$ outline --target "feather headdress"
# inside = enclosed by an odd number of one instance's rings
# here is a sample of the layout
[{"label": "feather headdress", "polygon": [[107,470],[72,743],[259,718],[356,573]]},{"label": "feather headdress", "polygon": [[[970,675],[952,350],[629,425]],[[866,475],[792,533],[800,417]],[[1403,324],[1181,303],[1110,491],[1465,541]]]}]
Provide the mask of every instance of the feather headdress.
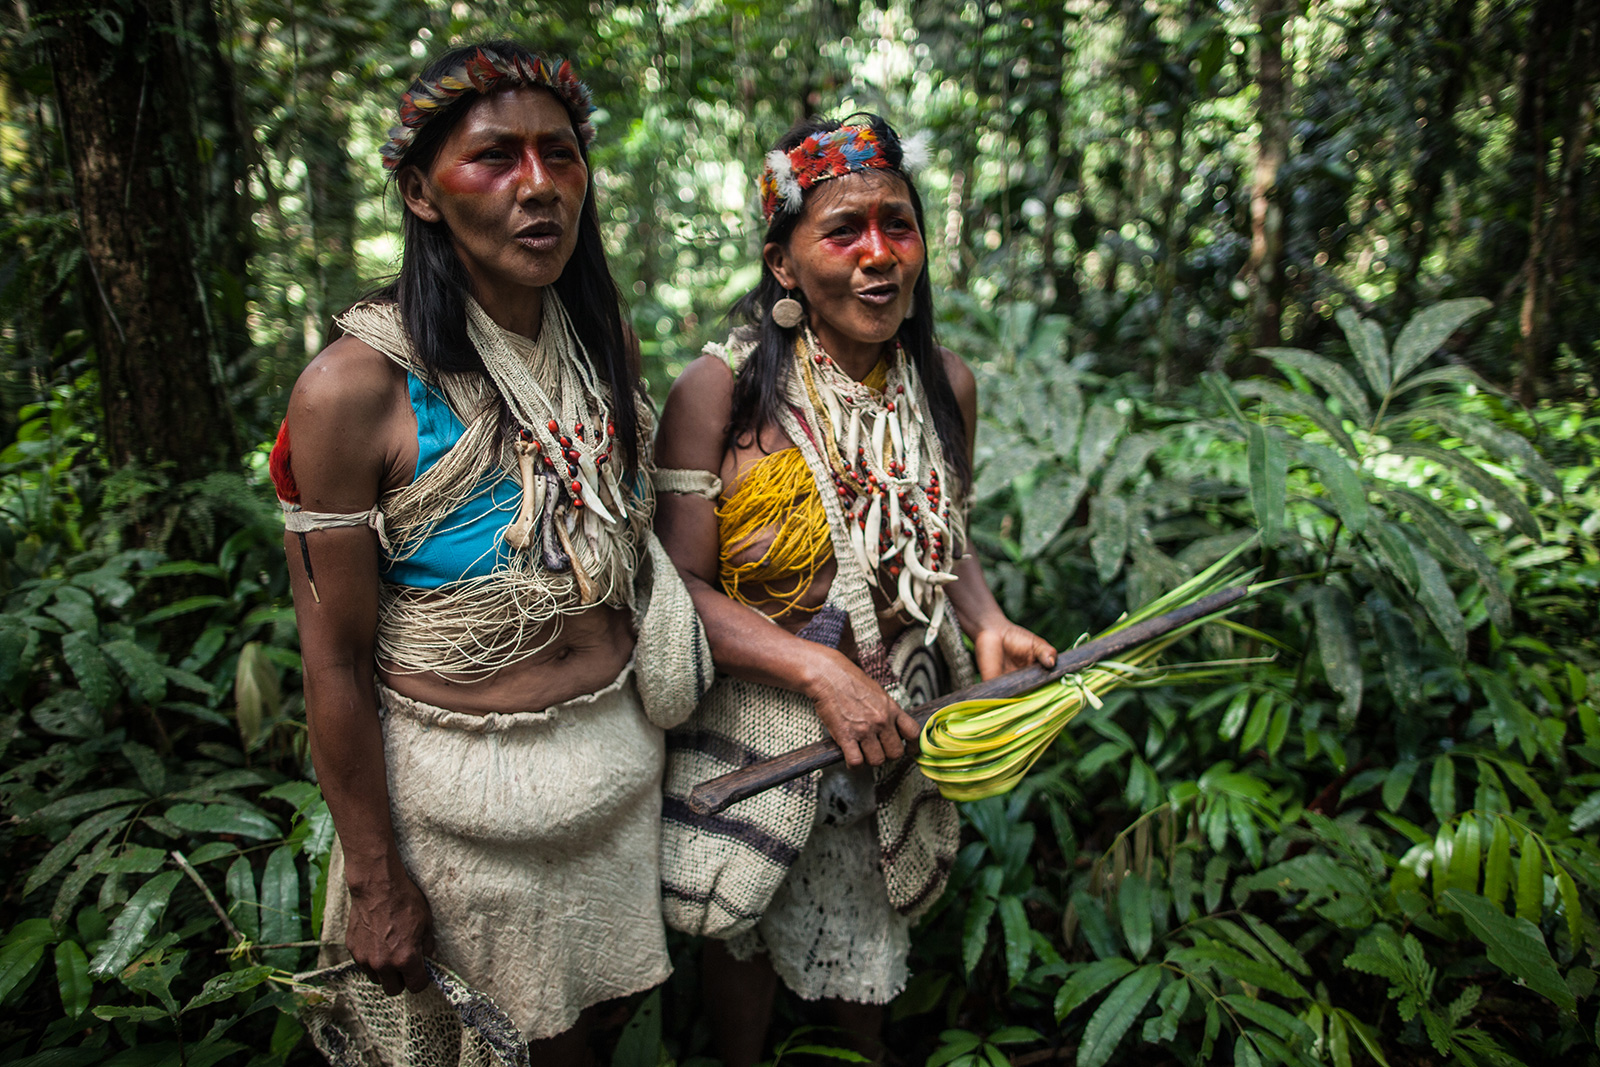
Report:
[{"label": "feather headdress", "polygon": [[833,130],[812,134],[791,150],[776,149],[768,153],[759,183],[763,215],[769,224],[779,212],[797,214],[802,209],[805,192],[822,181],[868,169],[890,169],[910,173],[927,164],[928,154],[928,137],[924,132],[900,141],[881,119],[866,125],[845,125]]},{"label": "feather headdress", "polygon": [[380,149],[385,167],[392,170],[398,166],[420,128],[438,113],[468,91],[486,95],[503,89],[532,87],[548,89],[560,97],[579,119],[577,131],[585,146],[593,142],[595,130],[588,117],[595,111],[588,88],[575,76],[570,61],[554,62],[541,56],[504,55],[480,48],[464,62],[435,81],[417,80],[399,102],[400,125],[391,128],[389,141]]}]

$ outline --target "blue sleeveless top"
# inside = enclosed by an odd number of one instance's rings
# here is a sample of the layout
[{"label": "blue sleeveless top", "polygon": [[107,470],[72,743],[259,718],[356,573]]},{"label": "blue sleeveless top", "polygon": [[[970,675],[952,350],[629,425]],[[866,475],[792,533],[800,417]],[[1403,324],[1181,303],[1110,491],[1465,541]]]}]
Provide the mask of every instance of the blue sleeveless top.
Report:
[{"label": "blue sleeveless top", "polygon": [[[457,581],[488,576],[502,561],[502,553],[510,554],[502,535],[515,519],[522,493],[519,483],[497,468],[484,478],[471,498],[441,521],[413,555],[404,560],[386,562],[382,577],[391,583],[420,588],[436,588]],[[416,416],[419,448],[415,477],[420,477],[442,458],[466,431],[442,395],[430,389],[412,370],[406,370],[409,399]]]}]

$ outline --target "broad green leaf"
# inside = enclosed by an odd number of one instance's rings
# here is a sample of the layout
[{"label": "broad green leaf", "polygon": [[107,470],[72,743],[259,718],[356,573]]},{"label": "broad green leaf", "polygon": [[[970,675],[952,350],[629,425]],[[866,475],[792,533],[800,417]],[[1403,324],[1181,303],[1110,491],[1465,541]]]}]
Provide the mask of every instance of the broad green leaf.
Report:
[{"label": "broad green leaf", "polygon": [[1284,703],[1276,706],[1267,736],[1267,749],[1269,756],[1275,758],[1287,738],[1292,718],[1292,709],[1290,703]]},{"label": "broad green leaf", "polygon": [[1315,1044],[1316,1036],[1303,1020],[1268,1002],[1240,994],[1228,994],[1222,999],[1238,1013],[1250,1019],[1286,1041],[1302,1040],[1307,1047]]},{"label": "broad green leaf", "polygon": [[1118,887],[1118,908],[1121,927],[1130,952],[1136,960],[1143,960],[1150,950],[1153,938],[1152,925],[1152,897],[1149,883],[1139,872],[1126,874]]},{"label": "broad green leaf", "polygon": [[1100,483],[1100,494],[1105,495],[1117,495],[1124,484],[1141,472],[1149,459],[1163,443],[1162,436],[1150,433],[1139,433],[1128,436],[1119,444],[1112,460],[1106,467]]},{"label": "broad green leaf", "polygon": [[143,787],[152,795],[160,795],[166,786],[166,770],[158,754],[148,746],[132,741],[122,744],[120,751],[133,767]]},{"label": "broad green leaf", "polygon": [[1500,391],[1466,366],[1447,365],[1423,371],[1413,374],[1394,388],[1394,395],[1398,396],[1408,391],[1429,385],[1440,384],[1448,384],[1466,388],[1474,388],[1485,393],[1495,393]]},{"label": "broad green leaf", "polygon": [[1374,394],[1380,396],[1387,395],[1392,380],[1388,351],[1381,329],[1376,323],[1360,318],[1354,310],[1348,307],[1339,310],[1334,318],[1345,334],[1354,356]]},{"label": "broad green leaf", "polygon": [[1260,348],[1256,353],[1280,365],[1293,367],[1339,400],[1345,417],[1364,429],[1371,425],[1372,413],[1366,393],[1346,369],[1333,361],[1303,350],[1288,348]]},{"label": "broad green leaf", "polygon": [[1319,399],[1283,388],[1275,383],[1252,379],[1236,383],[1235,388],[1239,395],[1261,399],[1277,410],[1289,411],[1312,422],[1342,449],[1346,456],[1354,458],[1360,455],[1360,451],[1345,429]]},{"label": "broad green leaf", "polygon": [[1444,405],[1427,406],[1421,416],[1430,421],[1438,423],[1451,433],[1483,448],[1500,458],[1515,458],[1521,463],[1524,473],[1558,498],[1563,494],[1561,478],[1528,439],[1513,431],[1502,428],[1484,417],[1467,413]]},{"label": "broad green leaf", "polygon": [[156,704],[166,698],[167,680],[163,670],[163,665],[156,656],[134,641],[120,639],[102,643],[101,649],[124,673],[133,692],[146,704]]},{"label": "broad green leaf", "polygon": [[1434,758],[1430,782],[1429,795],[1431,810],[1441,823],[1447,822],[1453,818],[1456,810],[1455,771],[1451,757],[1447,755],[1440,755]]},{"label": "broad green leaf", "polygon": [[166,907],[173,891],[182,875],[176,871],[169,871],[154,876],[136,891],[113,922],[106,940],[98,950],[90,966],[91,975],[108,977],[122,970],[144,946]]},{"label": "broad green leaf", "polygon": [[997,897],[1005,872],[998,866],[985,867],[980,877],[979,884],[968,904],[964,918],[963,943],[963,962],[966,974],[970,975],[976,967],[987,944],[990,925],[997,907]]},{"label": "broad green leaf", "polygon": [[1510,835],[1508,821],[1504,818],[1495,818],[1490,844],[1485,863],[1483,895],[1498,907],[1503,907],[1512,876],[1510,856]]},{"label": "broad green leaf", "polygon": [[228,914],[239,930],[251,941],[261,941],[260,907],[254,872],[248,857],[241,855],[230,866],[225,877],[225,888],[228,900]]},{"label": "broad green leaf", "polygon": [[1120,570],[1128,548],[1130,533],[1128,505],[1126,498],[1102,493],[1090,501],[1089,526],[1091,555],[1096,565],[1098,577],[1102,584],[1109,583]]},{"label": "broad green leaf", "polygon": [[1143,1010],[1161,982],[1162,968],[1152,964],[1140,968],[1122,980],[1098,1007],[1087,1024],[1078,1052],[1077,1067],[1102,1067],[1111,1057],[1123,1037]]},{"label": "broad green leaf", "polygon": [[30,628],[12,615],[0,615],[0,686],[6,686],[19,671],[26,669],[23,662],[25,654],[30,644]]},{"label": "broad green leaf", "polygon": [[1370,515],[1365,485],[1359,472],[1351,462],[1325,446],[1305,441],[1295,441],[1294,446],[1304,462],[1314,468],[1321,475],[1321,481],[1336,514],[1348,529],[1357,534],[1365,531]]},{"label": "broad green leaf", "polygon": [[1369,535],[1375,535],[1375,546],[1381,559],[1388,570],[1403,582],[1409,591],[1416,591],[1420,578],[1414,554],[1409,540],[1394,523],[1375,521],[1369,527]]},{"label": "broad green leaf", "polygon": [[1065,1019],[1067,1015],[1119,979],[1132,972],[1135,966],[1124,957],[1114,956],[1110,958],[1091,963],[1070,975],[1058,991],[1055,1003],[1055,1013],[1057,1021]]},{"label": "broad green leaf", "polygon": [[1375,1030],[1357,1018],[1346,1009],[1338,1008],[1335,1013],[1357,1037],[1367,1052],[1380,1067],[1391,1067],[1384,1054]]},{"label": "broad green leaf", "polygon": [[1240,753],[1247,753],[1256,747],[1265,735],[1271,719],[1272,708],[1275,701],[1276,692],[1269,690],[1259,696],[1252,710],[1240,738]]},{"label": "broad green leaf", "polygon": [[236,720],[246,752],[252,750],[262,738],[262,728],[265,723],[278,715],[281,704],[281,695],[276,670],[266,655],[266,650],[261,643],[252,641],[241,649],[236,667],[234,688]]},{"label": "broad green leaf", "polygon": [[43,608],[45,614],[63,623],[69,631],[75,632],[91,641],[98,641],[100,626],[93,598],[88,592],[75,586],[63,585],[55,589],[55,602]]},{"label": "broad green leaf", "polygon": [[1264,546],[1275,547],[1282,535],[1287,491],[1287,459],[1281,438],[1258,424],[1251,427],[1247,454],[1250,483],[1250,497]]},{"label": "broad green leaf", "polygon": [[257,965],[216,975],[207,980],[202,989],[183,1006],[182,1011],[186,1013],[197,1008],[220,1002],[259,985],[272,975],[272,967]]},{"label": "broad green leaf", "polygon": [[1515,896],[1516,911],[1517,917],[1537,923],[1543,914],[1544,889],[1542,851],[1532,831],[1527,831],[1521,841]]},{"label": "broad green leaf", "polygon": [[49,881],[82,853],[96,837],[114,827],[123,825],[135,808],[130,805],[99,812],[78,825],[50,850],[30,874],[23,888],[24,897]]},{"label": "broad green leaf", "polygon": [[48,824],[69,821],[110,806],[148,800],[147,795],[139,790],[123,788],[111,788],[70,795],[37,810],[27,817],[23,824],[25,832],[36,832]]},{"label": "broad green leaf", "polygon": [[1575,807],[1568,816],[1569,826],[1574,833],[1580,832],[1600,821],[1600,789],[1592,793]]},{"label": "broad green leaf", "polygon": [[1232,698],[1219,723],[1218,734],[1222,739],[1231,741],[1239,735],[1250,709],[1251,690],[1242,686]]},{"label": "broad green leaf", "polygon": [[77,942],[68,940],[57,944],[54,955],[58,988],[66,1018],[73,1019],[80,1017],[87,1009],[91,998],[92,984],[88,971],[88,960],[82,948]]},{"label": "broad green leaf", "polygon": [[[260,897],[262,942],[268,944],[296,942],[302,939],[302,923],[299,911],[300,891],[299,873],[294,860],[294,851],[289,845],[283,845],[271,852],[262,876]],[[298,949],[278,949],[265,952],[262,958],[264,963],[291,969],[298,957]]]},{"label": "broad green leaf", "polygon": [[1353,1067],[1350,1051],[1348,1032],[1343,1018],[1336,1012],[1328,1017],[1328,1047],[1334,1067]]},{"label": "broad green leaf", "polygon": [[45,947],[57,940],[53,926],[45,919],[30,919],[19,923],[8,931],[0,946],[0,1001],[5,1000],[29,974],[42,957]]},{"label": "broad green leaf", "polygon": [[100,873],[101,867],[111,859],[113,842],[116,831],[109,831],[96,845],[92,851],[80,857],[63,879],[50,913],[50,921],[59,926],[65,924],[73,912],[82,893],[90,881]]},{"label": "broad green leaf", "polygon": [[1264,1066],[1253,1039],[1256,1035],[1249,1031],[1241,1033],[1235,1043],[1234,1050],[1234,1067],[1264,1067]]},{"label": "broad green leaf", "polygon": [[[1010,491],[1017,480],[1033,472],[1040,462],[1040,456],[1035,451],[1025,448],[1001,448],[993,451],[983,460],[974,483],[974,501],[985,500],[1002,491]],[[979,436],[980,441],[1006,438],[1010,431],[986,422]]]},{"label": "broad green leaf", "polygon": [[1148,1043],[1161,1044],[1173,1041],[1176,1037],[1182,1017],[1191,999],[1191,984],[1187,979],[1179,978],[1162,988],[1157,999],[1158,1015],[1147,1020],[1142,1031],[1142,1039]]},{"label": "broad green leaf", "polygon": [[1116,936],[1100,900],[1092,897],[1080,890],[1072,894],[1072,903],[1078,916],[1080,929],[1085,939],[1098,958],[1105,959],[1118,955],[1118,945]]},{"label": "broad green leaf", "polygon": [[1250,929],[1271,952],[1296,972],[1304,976],[1311,976],[1310,966],[1301,953],[1291,944],[1273,927],[1250,913],[1246,912],[1242,917]]},{"label": "broad green leaf", "polygon": [[136,626],[148,627],[181,615],[208,608],[223,606],[231,603],[226,597],[215,595],[200,595],[186,598],[156,609],[137,620]]},{"label": "broad green leaf", "polygon": [[1412,549],[1419,578],[1417,597],[1458,659],[1464,659],[1466,654],[1466,626],[1453,592],[1437,560],[1422,549],[1413,545]]},{"label": "broad green leaf", "polygon": [[1576,1011],[1576,999],[1560,974],[1538,927],[1525,918],[1508,916],[1484,897],[1452,888],[1445,893],[1446,903],[1461,915],[1474,935],[1486,945],[1490,962],[1569,1012]]},{"label": "broad green leaf", "polygon": [[1518,530],[1536,541],[1542,537],[1538,524],[1520,489],[1503,481],[1483,468],[1472,458],[1455,449],[1445,449],[1431,444],[1403,440],[1390,443],[1388,451],[1392,454],[1426,459],[1445,469],[1462,482],[1478,500],[1511,519]]},{"label": "broad green leaf", "polygon": [[234,834],[260,840],[271,840],[283,836],[280,828],[265,814],[253,808],[245,808],[227,804],[176,804],[166,810],[165,817],[181,829],[199,833]]},{"label": "broad green leaf", "polygon": [[1039,1032],[1029,1027],[1021,1026],[1007,1026],[991,1032],[987,1037],[988,1043],[996,1045],[1010,1045],[1040,1042],[1046,1040]]},{"label": "broad green leaf", "polygon": [[1437,558],[1449,559],[1457,565],[1473,572],[1486,596],[1486,604],[1492,620],[1502,633],[1510,633],[1513,627],[1510,600],[1502,587],[1499,571],[1472,536],[1445,513],[1429,502],[1409,492],[1390,490],[1383,495],[1410,511],[1416,526],[1424,535]]},{"label": "broad green leaf", "polygon": [[107,709],[116,698],[120,690],[106,658],[90,636],[80,631],[72,631],[61,638],[61,649],[63,658],[71,669],[80,689],[93,705],[100,710]]},{"label": "broad green leaf", "polygon": [[1392,381],[1398,385],[1434,352],[1466,321],[1488,309],[1491,305],[1487,299],[1475,297],[1438,302],[1416,313],[1402,329],[1394,344],[1392,358]]},{"label": "broad green leaf", "polygon": [[1077,450],[1078,474],[1086,478],[1091,475],[1105,463],[1110,453],[1111,446],[1122,433],[1128,418],[1108,403],[1096,402],[1091,405],[1085,416]]},{"label": "broad green leaf", "polygon": [[1365,603],[1377,640],[1379,656],[1384,670],[1385,681],[1396,704],[1402,711],[1421,703],[1423,696],[1421,651],[1415,627],[1409,615],[1396,609],[1384,598],[1375,591],[1367,596]]},{"label": "broad green leaf", "polygon": [[1020,551],[1025,559],[1036,556],[1046,548],[1076,511],[1087,484],[1086,476],[1077,472],[1070,472],[1063,467],[1056,467],[1048,470],[1034,485],[1022,503],[1021,513],[1023,527]]},{"label": "broad green leaf", "polygon": [[[105,1020],[123,1019],[135,1022],[149,1022],[168,1018],[168,1013],[164,1007],[157,1005],[103,1005],[95,1006],[92,1013],[95,1017]],[[154,1056],[131,1061],[143,1067],[147,1064],[152,1067],[162,1062],[161,1052],[157,1051]],[[136,1046],[136,1049],[158,1049],[158,1046]],[[126,1053],[116,1058],[128,1062]]]},{"label": "broad green leaf", "polygon": [[1464,813],[1457,822],[1447,883],[1450,887],[1476,893],[1481,862],[1481,845],[1477,821],[1471,813]]},{"label": "broad green leaf", "polygon": [[1583,944],[1583,927],[1581,905],[1578,889],[1571,875],[1558,864],[1552,863],[1557,890],[1563,904],[1563,908],[1574,953],[1580,952]]},{"label": "broad green leaf", "polygon": [[1413,781],[1420,766],[1417,760],[1403,760],[1390,769],[1386,777],[1382,792],[1383,805],[1391,812],[1398,812],[1410,790]]},{"label": "broad green leaf", "polygon": [[1329,683],[1341,697],[1338,715],[1341,726],[1347,730],[1354,725],[1361,706],[1363,687],[1363,676],[1351,605],[1342,590],[1332,585],[1322,585],[1314,591],[1312,602],[1319,650],[1325,674]]},{"label": "broad green leaf", "polygon": [[1032,930],[1027,920],[1022,901],[1019,897],[1008,894],[999,898],[997,907],[1005,943],[1005,953],[1008,981],[1008,988],[1012,988],[1026,976],[1033,949]]}]

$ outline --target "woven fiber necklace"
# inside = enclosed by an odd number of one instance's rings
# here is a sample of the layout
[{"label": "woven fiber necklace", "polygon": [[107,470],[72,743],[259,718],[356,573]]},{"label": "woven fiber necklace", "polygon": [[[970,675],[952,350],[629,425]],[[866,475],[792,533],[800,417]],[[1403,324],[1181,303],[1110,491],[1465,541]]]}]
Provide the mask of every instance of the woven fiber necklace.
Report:
[{"label": "woven fiber necklace", "polygon": [[828,466],[856,562],[870,584],[883,590],[891,609],[928,626],[930,635],[937,631],[947,605],[940,587],[957,579],[950,569],[957,534],[952,533],[951,509],[941,445],[926,413],[927,401],[917,374],[897,342],[891,354],[885,386],[880,392],[844,374],[807,326],[796,341],[794,373],[789,376],[788,398]]},{"label": "woven fiber necklace", "polygon": [[489,375],[521,429],[515,445],[522,496],[518,514],[503,536],[512,551],[536,550],[547,568],[561,570],[560,557],[568,557],[585,603],[595,600],[594,573],[607,569],[601,561],[619,537],[628,536],[625,495],[617,477],[618,464],[611,462],[616,433],[609,395],[575,341],[567,314],[555,292],[545,289],[543,321],[536,341],[501,329],[475,300],[468,301],[468,331]]}]

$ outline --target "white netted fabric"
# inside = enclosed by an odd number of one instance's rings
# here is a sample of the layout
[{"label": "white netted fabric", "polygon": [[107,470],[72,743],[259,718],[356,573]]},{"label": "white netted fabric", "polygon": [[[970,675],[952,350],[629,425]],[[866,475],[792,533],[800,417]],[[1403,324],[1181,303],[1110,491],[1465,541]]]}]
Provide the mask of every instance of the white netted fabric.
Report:
[{"label": "white netted fabric", "polygon": [[431,960],[425,963],[431,983],[423,992],[389,996],[357,963],[346,963],[296,976],[296,981],[317,990],[298,1014],[313,1043],[333,1067],[529,1067],[529,1053],[513,1021],[486,995],[471,988],[458,976]]}]

